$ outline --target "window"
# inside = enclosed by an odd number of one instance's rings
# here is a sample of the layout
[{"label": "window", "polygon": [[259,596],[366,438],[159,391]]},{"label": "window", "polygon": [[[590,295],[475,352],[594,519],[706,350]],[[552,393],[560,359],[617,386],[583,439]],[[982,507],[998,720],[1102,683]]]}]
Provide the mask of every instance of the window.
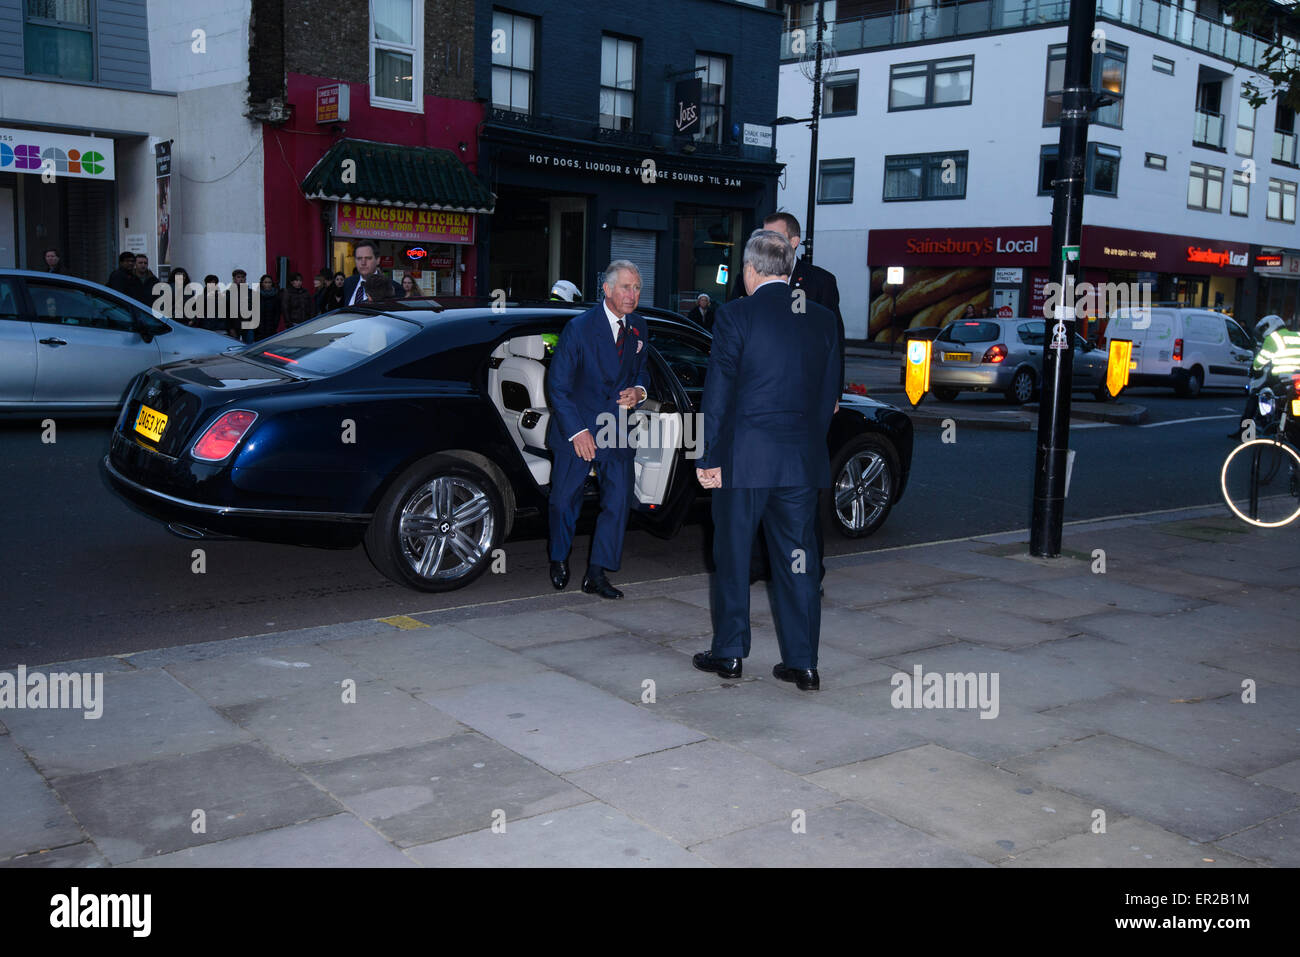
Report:
[{"label": "window", "polygon": [[633,130],[635,98],[635,81],[637,62],[637,41],[606,35],[602,35],[601,81],[599,107],[601,128],[625,131]]},{"label": "window", "polygon": [[1220,212],[1224,178],[1224,168],[1193,162],[1190,169],[1187,204],[1189,208]]},{"label": "window", "polygon": [[721,144],[725,118],[727,71],[727,63],[725,58],[697,52],[696,61],[697,74],[702,80],[700,131],[694,138],[698,141]]},{"label": "window", "polygon": [[885,157],[884,201],[906,201],[952,199],[964,199],[966,191],[968,151],[943,153],[890,156]]},{"label": "window", "polygon": [[423,0],[370,0],[370,51],[371,103],[376,106],[423,113],[422,77],[423,73],[422,51],[423,45]]},{"label": "window", "polygon": [[312,375],[332,375],[353,367],[422,331],[418,323],[381,314],[369,316],[340,310],[297,325],[277,338],[273,352],[262,351],[256,346],[242,354],[243,358],[270,364],[278,368],[292,367],[294,372]]},{"label": "window", "polygon": [[1257,111],[1249,102],[1244,91],[1238,101],[1237,131],[1236,132],[1235,151],[1238,155],[1249,156],[1253,155],[1255,122]]},{"label": "window", "polygon": [[1226,324],[1229,338],[1233,345],[1239,348],[1253,352],[1255,351],[1255,344],[1238,323],[1231,319],[1227,319]]},{"label": "window", "polygon": [[23,320],[20,295],[15,279],[0,278],[0,320]]},{"label": "window", "polygon": [[[666,363],[696,409],[701,408],[709,357],[709,347],[698,338],[668,331],[652,323],[649,331],[650,343]],[[659,399],[672,401],[672,393],[665,387]]]},{"label": "window", "polygon": [[1295,131],[1295,112],[1279,102],[1276,110],[1274,140],[1272,159],[1277,162],[1293,165],[1297,163],[1297,139]]},{"label": "window", "polygon": [[[1105,144],[1089,143],[1085,166],[1085,191],[1090,194],[1117,196],[1120,148]],[[1038,195],[1052,195],[1054,191],[1054,181],[1058,174],[1058,144],[1042,146],[1040,153],[1039,185]]]},{"label": "window", "polygon": [[963,105],[972,103],[973,55],[958,58],[902,64],[891,66],[889,104],[889,111]]},{"label": "window", "polygon": [[25,0],[24,46],[26,74],[58,77],[70,80],[93,81],[95,77],[90,0]]},{"label": "window", "polygon": [[1249,207],[1250,176],[1245,170],[1234,170],[1233,175],[1230,203],[1230,214],[1240,216],[1247,216]]},{"label": "window", "polygon": [[843,116],[856,114],[858,97],[858,70],[847,72],[829,75],[824,82],[823,103],[823,116]]},{"label": "window", "polygon": [[854,158],[842,159],[824,160],[819,163],[819,181],[817,203],[852,203],[853,192]]},{"label": "window", "polygon": [[[1108,41],[1105,52],[1093,55],[1092,90],[1103,94],[1116,101],[1092,111],[1090,123],[1122,128],[1123,101],[1125,86],[1127,48]],[[1059,125],[1064,81],[1066,44],[1059,44],[1048,47],[1043,125]]]},{"label": "window", "polygon": [[1153,55],[1152,70],[1170,75],[1174,75],[1175,69],[1175,61],[1157,55]]},{"label": "window", "polygon": [[1022,343],[1029,346],[1045,346],[1045,321],[1032,321],[1019,324],[1017,328],[1017,336]]},{"label": "window", "polygon": [[531,113],[533,108],[533,85],[535,65],[536,20],[531,17],[494,10],[492,25],[492,103],[495,108],[525,114]]},{"label": "window", "polygon": [[133,332],[136,328],[135,314],[127,306],[80,288],[56,283],[28,280],[28,290],[35,308],[36,322],[88,327],[123,332]]},{"label": "window", "polygon": [[1267,219],[1291,223],[1296,223],[1296,211],[1297,183],[1274,179],[1270,179],[1266,215]]},{"label": "window", "polygon": [[998,323],[986,321],[968,320],[961,320],[949,324],[936,338],[940,341],[966,344],[995,341],[1002,337],[1002,328]]},{"label": "window", "polygon": [[1167,156],[1160,154],[1148,153],[1145,154],[1145,166],[1151,168],[1163,171],[1167,169]]}]

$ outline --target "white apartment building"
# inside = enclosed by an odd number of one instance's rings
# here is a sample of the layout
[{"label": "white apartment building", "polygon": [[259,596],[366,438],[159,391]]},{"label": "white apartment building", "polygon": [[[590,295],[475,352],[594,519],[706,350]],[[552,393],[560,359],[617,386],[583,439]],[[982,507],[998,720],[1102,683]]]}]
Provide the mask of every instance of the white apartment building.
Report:
[{"label": "white apartment building", "polygon": [[[818,153],[814,262],[836,273],[848,338],[887,341],[909,325],[939,325],[967,310],[1003,309],[1004,314],[1040,314],[1050,258],[1052,192],[1058,139],[1068,0],[977,0],[943,4],[905,0],[831,0],[825,4],[834,60],[825,76]],[[1080,260],[1084,282],[1151,282],[1155,298],[1228,310],[1248,325],[1269,311],[1295,317],[1300,286],[1300,240],[1295,211],[1300,171],[1294,113],[1272,101],[1255,110],[1241,96],[1264,45],[1234,30],[1216,1],[1099,0],[1092,86],[1114,100],[1096,111],[1090,124]],[[790,118],[808,118],[813,92],[795,49],[813,50],[815,3],[791,5],[784,43],[778,113]],[[782,206],[806,221],[810,144],[807,124],[778,126],[777,159],[787,165],[780,194]],[[904,286],[884,287],[888,266],[904,266]],[[939,285],[926,297],[902,295],[923,281]],[[882,307],[888,295],[899,308],[895,317]],[[908,301],[928,303],[910,314],[902,308]]]}]

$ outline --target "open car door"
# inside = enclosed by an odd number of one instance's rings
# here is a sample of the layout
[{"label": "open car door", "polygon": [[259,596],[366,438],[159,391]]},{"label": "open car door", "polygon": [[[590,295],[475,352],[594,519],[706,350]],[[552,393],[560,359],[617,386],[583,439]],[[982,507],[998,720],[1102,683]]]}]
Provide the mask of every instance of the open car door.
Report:
[{"label": "open car door", "polygon": [[683,426],[683,414],[676,411],[664,411],[661,402],[648,400],[629,416],[629,425],[633,428],[628,437],[635,449],[634,484],[636,500],[644,506],[662,506],[667,498],[682,446]]}]

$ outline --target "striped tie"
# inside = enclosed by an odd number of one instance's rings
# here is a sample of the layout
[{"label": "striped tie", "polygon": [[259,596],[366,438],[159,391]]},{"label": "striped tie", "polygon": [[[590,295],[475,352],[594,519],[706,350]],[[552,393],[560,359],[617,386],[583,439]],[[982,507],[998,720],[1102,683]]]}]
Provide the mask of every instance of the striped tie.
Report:
[{"label": "striped tie", "polygon": [[619,323],[619,329],[616,340],[617,347],[620,360],[622,359],[626,332],[626,324],[624,320],[620,318]]}]

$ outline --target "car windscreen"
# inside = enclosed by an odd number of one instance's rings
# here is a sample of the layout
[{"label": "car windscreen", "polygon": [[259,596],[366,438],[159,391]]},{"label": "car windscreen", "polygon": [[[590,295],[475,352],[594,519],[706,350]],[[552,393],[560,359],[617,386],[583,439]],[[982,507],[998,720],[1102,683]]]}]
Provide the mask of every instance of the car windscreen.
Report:
[{"label": "car windscreen", "polygon": [[349,369],[419,332],[422,327],[417,323],[381,314],[367,314],[335,312],[296,326],[264,342],[256,344],[241,355],[245,358],[266,362],[291,372],[312,375],[332,375]]},{"label": "car windscreen", "polygon": [[1001,327],[996,323],[964,320],[952,323],[943,330],[937,338],[941,341],[965,344],[978,342],[991,341],[998,339],[1001,333]]}]

